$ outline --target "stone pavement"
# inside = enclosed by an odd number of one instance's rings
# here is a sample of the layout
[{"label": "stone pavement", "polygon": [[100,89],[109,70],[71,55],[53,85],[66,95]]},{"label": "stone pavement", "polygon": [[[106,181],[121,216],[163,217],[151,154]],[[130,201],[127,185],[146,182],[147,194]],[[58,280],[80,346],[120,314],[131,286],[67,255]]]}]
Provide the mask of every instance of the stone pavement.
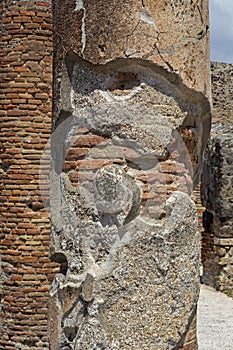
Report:
[{"label": "stone pavement", "polygon": [[199,346],[198,350],[233,350],[233,299],[228,297],[224,294],[215,290],[208,286],[202,285],[198,304],[197,323],[197,330],[198,342]]}]

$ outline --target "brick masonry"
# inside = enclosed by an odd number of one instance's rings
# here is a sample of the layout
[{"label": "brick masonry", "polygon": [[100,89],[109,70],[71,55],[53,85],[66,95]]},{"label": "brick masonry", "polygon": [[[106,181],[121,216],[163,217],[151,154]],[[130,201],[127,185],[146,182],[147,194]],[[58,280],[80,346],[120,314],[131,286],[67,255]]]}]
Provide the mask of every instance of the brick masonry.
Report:
[{"label": "brick masonry", "polygon": [[[50,286],[56,271],[56,265],[49,260],[50,224],[48,214],[44,206],[39,185],[39,175],[40,161],[46,144],[50,136],[51,112],[52,35],[52,29],[51,6],[50,1],[18,1],[8,0],[1,1],[0,8],[2,20],[1,41],[0,123],[0,137],[1,159],[0,182],[1,189],[0,204],[1,219],[0,228],[1,256],[1,304],[0,349],[48,349],[47,328],[47,304]],[[41,175],[42,186],[46,189],[47,183],[46,176]],[[43,163],[44,173],[49,164]]]},{"label": "brick masonry", "polygon": [[[107,148],[109,138],[94,134],[89,130],[77,129],[73,134],[70,143],[70,148],[67,150],[63,166],[63,172],[67,173],[71,182],[75,186],[79,186],[85,183],[85,187],[92,188],[93,178],[95,172],[103,166],[113,164],[123,166],[124,168],[133,164],[137,165],[139,161],[137,152],[130,148],[125,147],[115,147],[113,152],[110,147]],[[141,213],[155,219],[160,219],[166,216],[165,205],[166,199],[168,199],[171,193],[176,190],[188,193],[189,189],[192,185],[192,180],[184,164],[174,160],[171,155],[168,160],[159,162],[157,172],[146,170],[134,170],[135,174],[135,179],[140,183],[143,190],[142,197]]]}]

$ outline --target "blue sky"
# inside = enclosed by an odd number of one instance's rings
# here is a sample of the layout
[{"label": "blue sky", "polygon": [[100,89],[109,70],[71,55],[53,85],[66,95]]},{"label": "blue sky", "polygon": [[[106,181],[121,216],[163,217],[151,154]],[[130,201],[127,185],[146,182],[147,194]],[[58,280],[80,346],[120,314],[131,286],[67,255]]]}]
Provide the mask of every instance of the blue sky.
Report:
[{"label": "blue sky", "polygon": [[211,43],[210,41],[211,49],[211,60],[219,62],[233,63],[233,0],[209,0],[210,24],[210,31]]}]

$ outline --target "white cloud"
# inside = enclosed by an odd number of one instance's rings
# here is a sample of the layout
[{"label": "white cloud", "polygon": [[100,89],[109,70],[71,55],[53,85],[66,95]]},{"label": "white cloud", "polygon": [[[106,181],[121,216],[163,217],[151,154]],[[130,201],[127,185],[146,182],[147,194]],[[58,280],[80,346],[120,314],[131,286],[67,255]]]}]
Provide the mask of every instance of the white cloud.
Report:
[{"label": "white cloud", "polygon": [[229,63],[233,63],[233,0],[209,0],[210,16],[210,23],[211,45],[211,60],[225,62]]}]

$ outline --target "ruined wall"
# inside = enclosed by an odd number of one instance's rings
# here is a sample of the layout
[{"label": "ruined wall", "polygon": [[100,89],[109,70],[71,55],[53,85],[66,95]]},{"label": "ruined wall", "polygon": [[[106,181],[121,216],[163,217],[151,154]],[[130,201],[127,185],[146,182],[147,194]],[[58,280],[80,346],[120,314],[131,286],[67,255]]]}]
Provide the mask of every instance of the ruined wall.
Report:
[{"label": "ruined wall", "polygon": [[[42,201],[42,196],[46,197],[46,192],[41,193],[39,186],[39,173],[40,163],[44,148],[50,137],[51,115],[52,26],[50,1],[20,1],[6,0],[0,2],[1,16],[1,64],[0,73],[1,77],[0,94],[0,141],[1,157],[0,184],[1,188],[0,205],[1,220],[0,227],[1,267],[1,280],[0,349],[48,349],[47,327],[47,304],[50,286],[55,272],[55,264],[49,260],[50,225],[49,218]],[[40,178],[42,187],[46,190],[47,183],[48,165],[44,158],[43,170]]]},{"label": "ruined wall", "polygon": [[233,209],[232,200],[233,196],[232,185],[233,168],[232,157],[233,145],[232,141],[233,129],[232,125],[219,126],[215,125],[212,129],[212,134],[205,153],[205,158],[202,179],[202,201],[206,208],[203,218],[203,222],[205,230],[204,234],[203,245],[204,283],[205,282],[226,293],[232,295],[233,291],[233,234],[232,230],[233,224]]},{"label": "ruined wall", "polygon": [[232,201],[233,197],[232,186],[232,176],[233,172],[232,161],[232,138],[233,134],[232,125],[232,101],[233,85],[232,81],[233,65],[230,64],[211,62],[212,80],[213,112],[213,123],[211,135],[205,154],[204,160],[201,191],[203,205],[207,208],[203,215],[203,225],[205,229],[202,234],[202,259],[204,267],[204,282],[230,295],[233,294],[233,284],[232,274],[233,270],[232,249],[232,222],[233,210]]},{"label": "ruined wall", "polygon": [[211,70],[212,74],[211,78],[212,88],[213,112],[212,111],[213,121],[212,119],[213,124],[224,124],[233,123],[233,103],[232,99],[233,91],[233,64],[222,63],[218,62],[211,62]]},{"label": "ruined wall", "polygon": [[207,1],[198,2],[146,1],[95,2],[66,0],[53,2],[54,26],[54,103],[52,149],[51,225],[52,235],[52,258],[61,264],[61,273],[56,276],[52,285],[50,309],[50,335],[51,349],[133,349],[197,349],[195,330],[196,305],[199,292],[199,262],[200,244],[195,205],[189,198],[193,184],[198,182],[203,150],[210,130],[210,106],[208,101],[210,90],[208,36],[208,10]]}]

